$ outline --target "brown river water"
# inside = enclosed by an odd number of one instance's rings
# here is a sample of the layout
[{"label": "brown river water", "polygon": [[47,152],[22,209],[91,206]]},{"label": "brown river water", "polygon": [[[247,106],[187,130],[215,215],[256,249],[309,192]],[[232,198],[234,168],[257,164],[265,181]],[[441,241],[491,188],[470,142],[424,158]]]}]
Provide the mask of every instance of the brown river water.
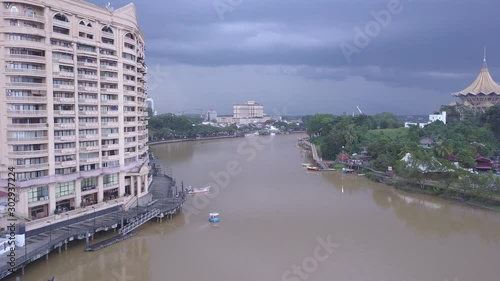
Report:
[{"label": "brown river water", "polygon": [[[22,281],[45,281],[54,275],[57,281],[237,281],[297,281],[301,280],[344,281],[500,281],[500,213],[486,211],[430,196],[399,191],[356,175],[342,175],[338,172],[315,173],[306,171],[300,164],[308,161],[297,147],[297,135],[289,135],[164,144],[150,147],[157,157],[168,162],[177,181],[195,187],[212,185],[211,193],[205,196],[190,197],[182,214],[162,223],[150,222],[139,229],[135,237],[94,253],[83,252],[84,242],[74,243],[66,252],[50,254],[49,261],[41,260],[28,266]],[[209,212],[219,212],[221,221],[216,225],[208,222]]]}]

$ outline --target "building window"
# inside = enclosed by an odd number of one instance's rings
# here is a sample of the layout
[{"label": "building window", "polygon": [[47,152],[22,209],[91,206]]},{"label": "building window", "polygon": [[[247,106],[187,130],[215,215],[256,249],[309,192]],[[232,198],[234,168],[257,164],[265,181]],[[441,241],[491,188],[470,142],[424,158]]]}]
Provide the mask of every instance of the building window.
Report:
[{"label": "building window", "polygon": [[83,179],[81,181],[81,191],[86,191],[94,189],[96,189],[98,182],[98,178],[96,177],[91,177],[93,178],[89,178]]},{"label": "building window", "polygon": [[71,195],[75,193],[75,182],[73,181],[69,182],[63,183],[58,183],[56,186],[56,198],[62,197],[64,196]]},{"label": "building window", "polygon": [[49,194],[48,190],[48,186],[41,186],[37,187],[34,187],[29,189],[28,192],[28,203],[36,202],[41,201],[48,200],[48,196]]},{"label": "building window", "polygon": [[36,14],[33,9],[30,8],[26,8],[24,12],[25,16],[30,17],[34,17],[35,13]]},{"label": "building window", "polygon": [[106,175],[103,177],[103,181],[104,187],[108,187],[110,186],[117,185],[119,182],[119,175],[118,173],[116,174]]}]

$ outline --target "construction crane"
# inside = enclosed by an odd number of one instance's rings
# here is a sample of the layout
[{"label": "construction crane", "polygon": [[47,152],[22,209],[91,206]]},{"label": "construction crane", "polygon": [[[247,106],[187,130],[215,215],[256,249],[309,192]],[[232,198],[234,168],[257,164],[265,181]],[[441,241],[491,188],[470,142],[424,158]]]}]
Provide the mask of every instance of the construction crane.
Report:
[{"label": "construction crane", "polygon": [[360,114],[364,114],[359,107],[360,106],[356,106],[356,107]]}]

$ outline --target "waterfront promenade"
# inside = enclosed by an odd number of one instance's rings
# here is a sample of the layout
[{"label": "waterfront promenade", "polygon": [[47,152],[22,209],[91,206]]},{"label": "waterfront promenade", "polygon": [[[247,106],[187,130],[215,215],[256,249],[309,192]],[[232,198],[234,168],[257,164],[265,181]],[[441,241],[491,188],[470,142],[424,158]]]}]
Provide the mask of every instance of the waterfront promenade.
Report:
[{"label": "waterfront promenade", "polygon": [[322,159],[319,155],[316,148],[315,144],[310,143],[306,138],[302,138],[304,139],[299,139],[299,143],[304,145],[310,147],[312,154],[313,160],[316,162],[320,169],[324,170],[328,170],[329,168],[329,167]]},{"label": "waterfront promenade", "polygon": [[[62,248],[66,248],[67,243],[76,240],[82,240],[89,236],[93,237],[94,233],[111,230],[115,231],[135,222],[139,218],[152,210],[158,210],[158,218],[168,217],[180,211],[185,200],[185,195],[183,191],[177,189],[175,180],[165,175],[165,165],[156,160],[152,160],[157,169],[153,171],[153,179],[149,191],[150,195],[147,201],[143,200],[136,200],[136,205],[127,210],[119,206],[112,207],[102,211],[89,214],[78,218],[66,220],[56,224],[50,225],[26,232],[26,243],[24,247],[17,247],[15,251],[15,271],[16,276],[22,275],[25,269],[26,265],[42,257],[49,258],[49,253],[54,250],[61,252]],[[0,258],[0,279],[12,274],[9,270],[13,267],[8,262],[7,254],[3,254]]]}]

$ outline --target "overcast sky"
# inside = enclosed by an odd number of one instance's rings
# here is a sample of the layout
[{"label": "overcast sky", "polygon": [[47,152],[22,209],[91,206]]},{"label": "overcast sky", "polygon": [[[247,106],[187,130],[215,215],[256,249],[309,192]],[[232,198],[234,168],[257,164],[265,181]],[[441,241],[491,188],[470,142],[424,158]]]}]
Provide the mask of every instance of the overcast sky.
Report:
[{"label": "overcast sky", "polygon": [[[141,27],[146,37],[147,53],[146,61],[149,69],[149,96],[154,99],[158,113],[214,109],[222,114],[232,112],[232,104],[252,100],[262,103],[267,114],[353,113],[357,105],[368,114],[386,111],[402,114],[428,114],[439,109],[440,105],[456,101],[450,94],[468,86],[475,79],[482,65],[484,45],[487,49],[488,66],[494,79],[500,82],[500,31],[497,18],[500,10],[500,1],[494,0],[348,0],[168,0],[159,1],[144,0],[135,2]],[[111,2],[113,7],[118,8],[130,2],[125,0]],[[108,1],[91,0],[95,4],[104,6]],[[379,23],[374,24],[374,12],[379,14]],[[357,35],[365,38],[354,41]]]}]

